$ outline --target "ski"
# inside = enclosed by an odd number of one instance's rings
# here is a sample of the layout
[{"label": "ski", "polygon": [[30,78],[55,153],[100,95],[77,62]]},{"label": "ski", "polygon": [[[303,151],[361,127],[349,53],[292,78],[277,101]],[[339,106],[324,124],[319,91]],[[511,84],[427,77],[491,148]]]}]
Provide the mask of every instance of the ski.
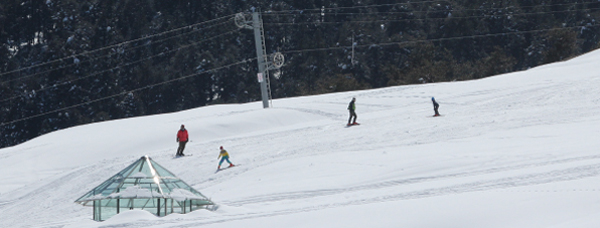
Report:
[{"label": "ski", "polygon": [[353,123],[351,124],[347,124],[346,127],[352,127],[350,126],[361,125],[358,123]]},{"label": "ski", "polygon": [[174,158],[179,158],[183,157],[192,156],[192,154],[186,154],[182,156],[178,155],[176,155],[172,158],[176,159]]},{"label": "ski", "polygon": [[237,165],[229,166],[223,168],[219,168],[214,172],[216,173],[220,171],[221,171],[231,168],[238,166],[240,165],[238,163]]}]

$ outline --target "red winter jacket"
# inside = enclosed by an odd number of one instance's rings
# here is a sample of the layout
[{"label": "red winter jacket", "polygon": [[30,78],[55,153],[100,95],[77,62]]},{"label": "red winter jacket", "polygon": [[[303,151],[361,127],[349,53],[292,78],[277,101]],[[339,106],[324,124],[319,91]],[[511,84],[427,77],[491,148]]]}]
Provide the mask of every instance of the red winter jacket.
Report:
[{"label": "red winter jacket", "polygon": [[177,134],[177,142],[187,142],[188,140],[188,134],[187,130],[183,129],[184,130],[179,130]]}]

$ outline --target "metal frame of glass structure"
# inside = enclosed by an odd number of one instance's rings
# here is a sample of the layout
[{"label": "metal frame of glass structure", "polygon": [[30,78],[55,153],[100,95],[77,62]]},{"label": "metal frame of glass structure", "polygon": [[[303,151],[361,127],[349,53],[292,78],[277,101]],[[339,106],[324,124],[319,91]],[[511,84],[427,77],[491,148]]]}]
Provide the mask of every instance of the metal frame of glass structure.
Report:
[{"label": "metal frame of glass structure", "polygon": [[173,213],[187,213],[199,209],[203,209],[215,204],[206,197],[147,156],[143,156],[137,161],[110,178],[75,201],[80,204],[93,207],[93,219],[97,221],[103,221],[125,210],[142,209],[158,216],[164,216]]}]

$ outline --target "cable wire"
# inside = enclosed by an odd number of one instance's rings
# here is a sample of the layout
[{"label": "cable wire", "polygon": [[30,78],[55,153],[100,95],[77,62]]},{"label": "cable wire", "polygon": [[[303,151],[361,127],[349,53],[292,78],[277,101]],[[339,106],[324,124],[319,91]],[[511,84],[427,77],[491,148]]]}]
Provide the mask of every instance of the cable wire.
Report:
[{"label": "cable wire", "polygon": [[[283,12],[294,12],[305,13],[305,11],[320,11],[314,14],[321,14],[321,11],[328,10],[332,10],[355,9],[366,8],[383,7],[387,7],[399,5],[410,4],[416,4],[431,3],[440,2],[451,3],[446,0],[431,0],[427,1],[421,1],[415,2],[409,1],[402,3],[379,4],[375,5],[356,6],[342,7],[319,8],[307,9],[289,10],[271,11],[267,11],[264,13],[271,14],[275,14]],[[557,4],[541,5],[523,6],[520,8],[530,8],[548,6],[571,5],[579,4],[581,3],[567,3],[563,4]],[[599,3],[597,2],[584,2],[580,4],[594,3]],[[490,8],[493,9],[506,9],[504,8]],[[487,10],[484,7],[483,8],[478,10]],[[477,10],[479,9],[471,9],[473,10]]]},{"label": "cable wire", "polygon": [[[452,17],[443,17],[415,18],[411,18],[392,20],[388,19],[384,20],[376,20],[360,21],[356,20],[356,21],[352,20],[348,21],[332,22],[304,22],[270,23],[262,23],[268,25],[295,25],[318,24],[330,24],[353,23],[368,23],[395,22],[416,21],[437,20],[460,19],[484,18],[489,17],[514,16],[525,16],[542,14],[549,14],[562,13],[580,11],[583,9],[577,9],[575,10],[552,11],[540,12],[523,13],[509,14],[500,14],[482,15],[474,16]],[[589,8],[584,10],[593,10],[600,9],[600,7],[596,8]]]},{"label": "cable wire", "polygon": [[266,13],[290,12],[294,12],[315,11],[330,10],[351,9],[366,8],[375,7],[392,6],[404,4],[419,4],[423,3],[444,2],[449,2],[446,0],[427,0],[429,1],[408,2],[400,3],[382,4],[372,5],[360,6],[340,7],[323,8],[309,9],[289,10],[273,11],[269,11]]},{"label": "cable wire", "polygon": [[[37,92],[43,91],[60,86],[66,85],[77,81],[85,79],[107,72],[111,71],[138,63],[149,60],[156,57],[162,56],[166,54],[181,50],[189,47],[197,45],[204,42],[208,40],[212,40],[227,35],[240,31],[238,29],[220,34],[203,40],[186,45],[181,46],[175,49],[163,52],[153,55],[131,62],[126,63],[115,67],[99,71],[89,74],[89,75],[66,81],[46,87],[35,90]],[[11,97],[0,100],[0,104],[1,103],[21,97],[27,96],[25,95],[17,95],[12,97]]]},{"label": "cable wire", "polygon": [[114,44],[88,51],[85,51],[81,53],[74,54],[64,57],[42,63],[6,72],[0,73],[0,76],[13,73],[19,72],[25,70],[58,62],[64,61],[71,58],[75,58],[79,56],[86,55],[100,51],[120,46],[150,38],[167,34],[185,29],[189,29],[193,27],[209,23],[218,20],[229,17],[235,16],[233,14],[218,18],[207,21],[201,22],[194,24],[174,29],[159,33],[135,39]]},{"label": "cable wire", "polygon": [[[114,55],[114,53],[110,53],[112,54],[108,54],[87,59],[83,61],[77,63],[73,63],[58,67],[58,68],[51,69],[30,74],[20,77],[0,82],[0,86],[11,82],[29,78],[34,76],[43,74],[77,65],[83,64],[95,60],[107,57]],[[194,30],[189,32],[165,38],[157,41],[153,41],[149,43],[140,45],[133,47],[122,50],[125,51],[129,51],[144,47],[152,44],[156,44],[167,40],[196,32],[203,31],[201,30]],[[212,26],[216,26],[224,24],[230,22],[231,19],[229,20]],[[69,60],[69,57],[65,58]],[[0,74],[1,77],[4,74]]]},{"label": "cable wire", "polygon": [[[354,47],[358,48],[369,47],[374,45],[381,46],[397,45],[426,42],[437,42],[453,40],[481,38],[488,37],[533,33],[576,28],[593,27],[598,27],[599,25],[590,25],[586,26],[576,26],[557,28],[543,29],[524,31],[507,32],[488,34],[465,36],[430,39],[415,40],[409,41],[391,42],[357,45],[320,48],[305,49],[282,51],[282,53],[291,54],[307,52],[348,49]],[[226,68],[256,60],[256,58],[251,58],[198,73],[190,74],[185,76],[138,88],[124,92],[81,103],[35,115],[30,116],[7,122],[0,123],[0,127],[10,124],[66,110],[97,102],[143,90],[177,81]],[[0,76],[25,70],[61,61],[83,55],[120,46],[126,44],[166,34],[210,22],[211,21],[207,21],[167,31],[149,36],[127,41],[93,50],[77,54],[43,63],[15,70],[8,72],[0,73]],[[432,1],[410,2],[404,3],[384,4],[364,6],[326,8],[315,9],[277,11],[268,11],[265,15],[281,12],[296,12],[329,10],[350,9],[389,6],[404,4],[426,3],[439,2],[448,2],[443,0],[436,0]],[[233,16],[230,15],[211,20],[212,21]],[[76,79],[63,83],[62,85],[67,84],[80,79]],[[164,53],[145,58],[145,60],[164,54]],[[144,60],[139,60],[134,62],[128,63],[130,65]],[[562,11],[544,12],[547,13],[554,13]],[[574,9],[561,12],[575,11]],[[331,23],[345,23],[343,22],[328,22]],[[526,13],[525,15],[536,13]],[[574,3],[577,4],[586,4],[584,3]],[[499,15],[489,15],[492,16],[501,16]],[[264,23],[267,24],[276,24],[274,23]],[[437,18],[428,18],[431,19],[439,19]],[[297,23],[288,23],[291,24],[299,24]],[[93,74],[100,74],[98,72]],[[89,75],[85,78],[92,76]],[[515,14],[511,14],[513,17]],[[317,22],[311,22],[316,24]]]},{"label": "cable wire", "polygon": [[[418,18],[410,18],[394,20],[388,20],[390,19],[382,20],[355,21],[351,20],[350,21],[328,22],[302,22],[270,23],[262,23],[268,25],[296,25],[319,24],[332,24],[355,23],[370,23],[393,22],[397,22],[418,21],[437,20],[460,19],[484,18],[491,17],[514,16],[525,16],[539,14],[548,14],[561,13],[577,11],[579,10],[565,10],[563,11],[537,12],[532,13],[510,14],[505,14],[485,15],[475,16],[453,17],[440,17]],[[596,8],[590,8],[593,9],[600,9],[600,7]]]},{"label": "cable wire", "polygon": [[127,91],[112,95],[107,96],[93,100],[57,109],[39,114],[34,115],[7,122],[0,123],[0,127],[11,124],[43,116],[50,114],[59,112],[86,105],[94,103],[112,98],[124,95],[131,93],[140,91],[154,87],[163,85],[177,81],[189,78],[210,72],[216,71],[222,69],[231,67],[237,65],[256,60],[258,58],[249,58],[251,59],[246,59],[238,62],[207,70],[202,72],[190,74],[188,75],[154,84],[141,87]]},{"label": "cable wire", "polygon": [[[600,27],[600,25],[588,25],[584,26],[576,26],[557,28],[542,29],[525,31],[506,32],[490,34],[486,34],[466,36],[452,37],[445,38],[427,39],[407,41],[377,43],[358,45],[354,45],[355,48],[368,47],[375,45],[382,46],[395,45],[415,43],[432,42],[437,42],[455,40],[474,38],[479,38],[499,36],[509,35],[524,34],[540,32],[545,32],[557,30],[570,29],[575,28],[596,27]],[[346,46],[330,47],[322,48],[302,49],[296,50],[280,51],[281,53],[286,54],[290,54],[307,52],[320,51],[334,50],[352,48],[352,44],[351,46]]]},{"label": "cable wire", "polygon": [[[329,12],[321,12],[324,10],[333,10],[351,8],[359,8],[378,7],[383,5],[374,5],[362,6],[350,7],[315,9],[301,10],[279,11],[268,11],[262,16],[297,15],[299,14],[287,13],[279,13],[282,12],[297,12],[303,14],[313,14],[317,15],[328,14],[342,15],[371,14],[390,14],[413,13],[423,13],[446,12],[450,11],[452,12],[475,11],[500,10],[516,9],[524,9],[540,7],[568,6],[574,6],[579,5],[599,3],[600,2],[595,1],[593,2],[570,3],[558,4],[537,5],[527,6],[521,6],[518,8],[514,6],[491,8],[462,9],[454,9],[456,8],[441,10],[413,11],[399,12],[367,12],[351,13]],[[390,5],[409,4],[420,3],[441,2],[445,2],[447,1],[433,1],[415,2],[401,3],[387,4]],[[322,11],[320,12],[305,12],[303,11]]]}]

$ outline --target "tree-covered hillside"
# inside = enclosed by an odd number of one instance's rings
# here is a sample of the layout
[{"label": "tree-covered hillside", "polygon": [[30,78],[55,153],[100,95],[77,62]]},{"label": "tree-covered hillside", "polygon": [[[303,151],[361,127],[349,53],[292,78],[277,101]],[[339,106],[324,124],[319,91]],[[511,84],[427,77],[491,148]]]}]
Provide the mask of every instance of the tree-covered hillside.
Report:
[{"label": "tree-covered hillside", "polygon": [[11,146],[51,131],[98,121],[177,111],[211,104],[248,102],[262,99],[256,78],[257,68],[253,31],[236,26],[234,14],[260,11],[263,21],[267,53],[282,52],[286,58],[285,65],[275,74],[271,74],[271,92],[273,98],[288,97],[409,84],[474,79],[533,67],[541,64],[564,60],[597,48],[599,40],[600,1],[509,0],[385,1],[381,0],[307,1],[234,0],[230,1],[98,0],[5,0],[0,3],[0,115],[2,133],[0,147]]}]

